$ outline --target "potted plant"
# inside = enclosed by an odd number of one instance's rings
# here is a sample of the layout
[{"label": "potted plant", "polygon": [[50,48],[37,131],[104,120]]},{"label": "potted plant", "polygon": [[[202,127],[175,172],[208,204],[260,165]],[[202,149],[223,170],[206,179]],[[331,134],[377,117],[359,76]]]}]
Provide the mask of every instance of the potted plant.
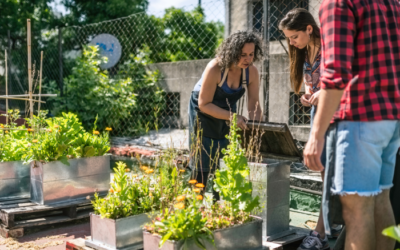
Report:
[{"label": "potted plant", "polygon": [[17,126],[16,120],[20,118],[19,110],[8,110],[8,113],[2,115],[8,117],[9,123],[7,124],[0,124],[0,200],[25,198],[29,198],[30,192],[29,194],[30,186],[29,182],[30,178],[30,170],[28,164],[24,165],[22,160],[27,151],[30,144],[29,139],[30,135],[25,126]]},{"label": "potted plant", "polygon": [[129,170],[125,163],[117,162],[117,167],[114,168],[115,174],[108,195],[104,198],[99,198],[97,193],[93,202],[94,212],[90,215],[91,231],[91,239],[86,241],[86,245],[90,247],[106,247],[109,249],[119,249],[123,248],[136,249],[143,249],[143,239],[142,226],[151,221],[151,217],[154,212],[167,207],[171,200],[178,194],[182,193],[185,187],[182,181],[185,170],[170,164],[172,158],[164,155],[156,162],[156,166],[153,168],[149,166],[142,165],[138,158],[140,166],[137,172]]},{"label": "potted plant", "polygon": [[103,193],[107,193],[110,177],[110,159],[108,155],[104,155],[110,150],[108,131],[112,128],[108,128],[106,132],[101,133],[95,129],[92,134],[85,131],[76,115],[71,113],[63,113],[62,117],[46,119],[42,122],[46,124],[44,132],[35,133],[24,161],[31,163],[30,173],[31,177],[31,201],[41,204],[46,204],[81,199],[85,199],[88,195],[92,195],[96,192]]},{"label": "potted plant", "polygon": [[182,249],[262,249],[262,219],[250,215],[251,211],[259,207],[259,200],[258,196],[252,197],[252,183],[246,179],[250,172],[244,150],[240,148],[240,143],[236,121],[236,114],[233,117],[229,138],[230,142],[228,149],[223,151],[226,169],[216,170],[214,188],[219,191],[223,201],[217,203],[209,207],[201,206],[195,201],[204,199],[201,195],[196,195],[204,185],[193,180],[191,182],[195,187],[189,192],[185,198],[186,203],[181,203],[182,198],[178,197],[173,211],[166,211],[154,220],[153,223],[145,227],[144,234],[144,249],[147,250],[159,248],[165,250]]}]

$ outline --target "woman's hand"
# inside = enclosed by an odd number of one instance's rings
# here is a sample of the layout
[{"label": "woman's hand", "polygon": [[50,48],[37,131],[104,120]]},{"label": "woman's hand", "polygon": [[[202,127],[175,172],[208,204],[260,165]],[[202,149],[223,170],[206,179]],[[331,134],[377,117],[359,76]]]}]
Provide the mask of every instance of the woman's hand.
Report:
[{"label": "woman's hand", "polygon": [[313,96],[310,94],[305,94],[301,96],[300,100],[303,106],[310,107],[311,105],[310,98]]},{"label": "woman's hand", "polygon": [[312,105],[317,106],[318,104],[319,97],[320,93],[320,91],[319,91],[315,93],[314,93],[309,100],[309,101]]},{"label": "woman's hand", "polygon": [[247,118],[243,116],[239,115],[237,115],[237,123],[238,127],[242,129],[242,130],[246,130],[247,128]]}]

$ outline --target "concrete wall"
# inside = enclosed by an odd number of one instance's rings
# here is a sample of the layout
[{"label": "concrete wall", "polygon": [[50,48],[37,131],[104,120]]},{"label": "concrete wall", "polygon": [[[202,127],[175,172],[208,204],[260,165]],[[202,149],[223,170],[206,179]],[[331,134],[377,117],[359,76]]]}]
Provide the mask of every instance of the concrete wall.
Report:
[{"label": "concrete wall", "polygon": [[198,60],[177,62],[159,63],[149,65],[149,67],[152,71],[158,69],[162,75],[162,79],[160,83],[161,87],[167,92],[176,92],[180,94],[180,122],[179,120],[180,127],[188,127],[188,106],[192,90],[197,82],[199,81],[204,70],[211,59],[205,59],[203,60]]}]

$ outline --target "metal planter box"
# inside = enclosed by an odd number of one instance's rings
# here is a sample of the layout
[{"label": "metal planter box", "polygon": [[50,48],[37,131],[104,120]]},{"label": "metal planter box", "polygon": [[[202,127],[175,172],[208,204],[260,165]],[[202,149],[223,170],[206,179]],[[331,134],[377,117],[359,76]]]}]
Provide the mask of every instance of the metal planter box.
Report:
[{"label": "metal planter box", "polygon": [[[253,221],[242,225],[238,225],[228,228],[217,230],[213,232],[214,236],[214,240],[215,246],[211,243],[207,241],[203,241],[203,243],[206,247],[207,250],[229,250],[233,249],[238,250],[263,250],[262,239],[262,219],[256,219]],[[144,250],[154,250],[159,249],[158,246],[161,239],[160,235],[153,235],[143,230]],[[183,241],[168,241],[162,246],[161,250],[181,250],[183,246]],[[193,250],[201,250],[192,240],[189,244],[188,249]]]},{"label": "metal planter box", "polygon": [[58,161],[43,164],[39,162],[32,162],[30,168],[31,178],[31,201],[40,204],[48,204],[83,199],[94,194],[96,192],[100,194],[106,193],[109,189],[110,175],[110,156],[100,156],[96,157],[73,159],[69,160],[70,167]]},{"label": "metal planter box", "polygon": [[88,240],[84,243],[88,246],[97,249],[111,250],[122,249],[132,249],[134,250],[143,248],[143,235],[142,226],[147,223],[151,222],[151,220],[147,214],[142,214],[114,220],[115,219],[106,219],[108,218],[101,219],[101,216],[92,213],[90,216],[91,236],[91,240]]},{"label": "metal planter box", "polygon": [[6,162],[0,163],[0,200],[9,200],[14,199],[29,198],[30,194],[30,169],[29,165],[23,165],[21,161],[16,161],[12,162]]}]

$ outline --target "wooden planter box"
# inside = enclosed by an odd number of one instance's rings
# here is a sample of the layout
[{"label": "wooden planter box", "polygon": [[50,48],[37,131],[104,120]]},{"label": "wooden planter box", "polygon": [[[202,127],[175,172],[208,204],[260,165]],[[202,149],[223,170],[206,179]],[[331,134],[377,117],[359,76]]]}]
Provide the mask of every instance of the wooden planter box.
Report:
[{"label": "wooden planter box", "polygon": [[[203,243],[206,247],[207,250],[259,250],[263,250],[262,239],[262,219],[257,218],[253,221],[242,225],[238,225],[223,229],[217,230],[213,232],[215,245],[207,241],[203,241]],[[158,249],[159,243],[161,240],[161,236],[157,235],[153,235],[146,231],[143,231],[144,250],[154,250]],[[184,242],[182,241],[166,241],[160,250],[181,250]],[[193,241],[189,241],[188,249],[193,250],[202,250]]]},{"label": "wooden planter box", "polygon": [[108,218],[101,219],[101,216],[93,214],[90,215],[91,239],[85,241],[85,245],[97,249],[132,249],[134,250],[143,248],[143,235],[142,226],[147,223],[151,222],[151,220],[147,214],[142,214],[114,220],[115,219],[106,219]]},{"label": "wooden planter box", "polygon": [[96,192],[101,195],[108,192],[110,179],[110,156],[101,156],[86,158],[73,159],[69,160],[70,167],[58,161],[43,164],[39,162],[32,162],[30,167],[31,197],[31,201],[40,204],[49,204],[61,202],[67,202],[73,200],[84,199],[88,196],[92,196]]},{"label": "wooden planter box", "polygon": [[30,169],[29,165],[23,165],[21,161],[15,161],[13,162],[6,162],[0,163],[0,200],[8,200],[26,198],[30,198]]}]

